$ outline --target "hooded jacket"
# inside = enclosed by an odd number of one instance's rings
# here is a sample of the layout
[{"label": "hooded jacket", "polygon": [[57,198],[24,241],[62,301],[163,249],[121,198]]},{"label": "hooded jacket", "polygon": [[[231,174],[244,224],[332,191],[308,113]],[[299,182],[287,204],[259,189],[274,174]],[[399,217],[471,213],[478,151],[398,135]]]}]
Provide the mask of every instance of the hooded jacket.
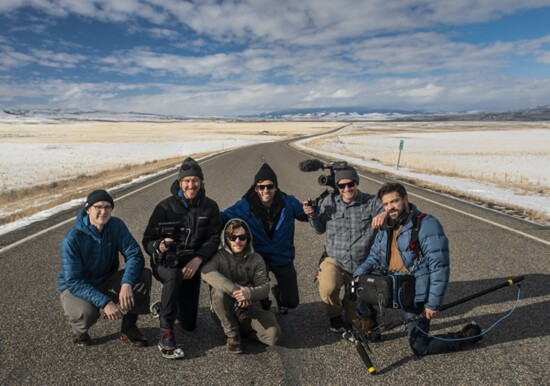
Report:
[{"label": "hooded jacket", "polygon": [[295,219],[299,221],[307,221],[307,217],[304,213],[302,204],[293,196],[282,192],[278,189],[276,194],[280,194],[282,201],[282,209],[279,217],[274,229],[272,237],[267,233],[259,218],[253,213],[249,201],[257,196],[254,184],[243,197],[243,198],[221,213],[222,221],[225,223],[233,218],[239,218],[244,220],[249,226],[251,232],[254,237],[254,249],[258,253],[272,266],[282,266],[287,265],[293,262],[295,255],[294,239]]},{"label": "hooded jacket", "polygon": [[[227,223],[221,234],[221,246],[217,253],[201,268],[201,278],[211,286],[222,291],[231,296],[234,291],[239,289],[237,284],[245,288],[249,293],[251,301],[256,302],[267,297],[269,293],[270,284],[267,276],[265,264],[261,256],[257,253],[255,253],[252,244],[252,235],[246,246],[243,256],[235,256],[228,245],[224,236]],[[245,223],[248,233],[251,234],[246,223]]]},{"label": "hooded jacket", "polygon": [[202,258],[204,263],[215,254],[219,246],[221,225],[218,206],[216,202],[206,196],[203,187],[193,200],[187,200],[184,196],[179,184],[179,180],[175,180],[172,184],[170,190],[172,195],[159,203],[155,208],[150,218],[143,237],[142,244],[147,253],[152,257],[157,253],[160,241],[166,237],[157,230],[160,222],[181,222],[185,228],[190,230],[189,237],[182,241],[184,249],[192,249],[196,255]]},{"label": "hooded jacket", "polygon": [[119,269],[119,252],[123,255],[125,262],[125,270],[122,280],[122,284],[126,283],[134,286],[138,280],[144,265],[144,259],[140,247],[122,220],[116,217],[111,217],[100,233],[94,226],[90,224],[86,210],[82,209],[78,214],[75,223],[63,240],[61,246],[62,266],[58,281],[60,291],[67,289],[75,296],[84,299],[98,308],[104,308],[111,298],[94,288],[98,286]]},{"label": "hooded jacket", "polygon": [[[445,292],[449,281],[450,273],[449,243],[442,226],[436,218],[427,214],[423,219],[418,234],[418,240],[423,255],[417,263],[417,250],[410,247],[414,219],[421,213],[415,206],[411,204],[411,213],[404,225],[400,228],[397,238],[397,244],[403,264],[409,273],[416,277],[415,298],[415,303],[423,303],[428,309],[437,310],[442,305]],[[387,268],[390,248],[389,231],[383,229],[378,232],[368,257],[354,273],[354,277],[364,274],[372,269]]]}]

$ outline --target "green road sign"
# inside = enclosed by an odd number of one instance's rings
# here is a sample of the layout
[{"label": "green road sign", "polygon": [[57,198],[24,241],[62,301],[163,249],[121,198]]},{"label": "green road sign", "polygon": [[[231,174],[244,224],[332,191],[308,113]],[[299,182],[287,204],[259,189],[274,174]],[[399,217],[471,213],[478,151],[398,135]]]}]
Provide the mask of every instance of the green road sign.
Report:
[{"label": "green road sign", "polygon": [[403,150],[404,144],[404,140],[400,140],[399,150]]}]

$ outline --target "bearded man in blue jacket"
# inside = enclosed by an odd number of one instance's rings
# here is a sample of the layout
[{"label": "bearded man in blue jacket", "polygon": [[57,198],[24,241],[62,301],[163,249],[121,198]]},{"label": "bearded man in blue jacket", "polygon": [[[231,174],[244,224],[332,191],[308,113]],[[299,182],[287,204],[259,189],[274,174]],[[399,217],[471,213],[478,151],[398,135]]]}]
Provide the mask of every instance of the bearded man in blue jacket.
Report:
[{"label": "bearded man in blue jacket", "polygon": [[[387,214],[383,225],[376,237],[368,257],[353,273],[354,277],[373,272],[388,272],[395,275],[409,274],[415,276],[415,287],[414,306],[402,307],[403,318],[407,320],[416,315],[423,313],[425,317],[407,324],[410,347],[417,356],[457,351],[482,339],[481,328],[474,322],[466,325],[461,331],[435,336],[429,335],[430,321],[439,315],[439,308],[442,304],[450,275],[449,243],[442,226],[435,217],[421,213],[409,200],[405,187],[398,183],[387,183],[380,188],[378,195]],[[359,305],[358,310],[363,319],[359,324],[368,336],[375,335],[369,328],[374,325],[371,320],[375,313],[371,304],[366,307]],[[412,239],[415,232],[417,232],[417,240]]]},{"label": "bearded man in blue jacket", "polygon": [[[233,218],[240,218],[248,224],[253,237],[253,249],[263,257],[268,271],[273,273],[277,281],[277,285],[272,286],[272,292],[276,300],[279,313],[286,314],[289,308],[296,308],[299,304],[299,297],[296,271],[293,263],[295,255],[294,238],[295,220],[306,222],[308,217],[304,214],[301,202],[294,197],[283,192],[279,189],[277,176],[273,169],[265,162],[255,175],[253,184],[241,199],[221,213],[221,218],[224,223]],[[269,309],[270,301],[266,298],[262,303],[264,309]]]},{"label": "bearded man in blue jacket", "polygon": [[[106,318],[110,320],[122,319],[120,340],[130,342],[136,347],[147,346],[147,341],[136,326],[138,314],[149,314],[149,305],[151,282],[151,271],[144,268],[144,258],[139,245],[121,219],[110,216],[115,204],[112,198],[105,190],[95,190],[88,195],[85,206],[78,214],[75,223],[66,235],[61,245],[62,267],[59,276],[59,286],[61,303],[73,333],[73,343],[80,346],[86,346],[92,343],[88,330],[99,318],[101,308]],[[124,270],[119,270],[119,252],[124,257],[125,265]]]}]

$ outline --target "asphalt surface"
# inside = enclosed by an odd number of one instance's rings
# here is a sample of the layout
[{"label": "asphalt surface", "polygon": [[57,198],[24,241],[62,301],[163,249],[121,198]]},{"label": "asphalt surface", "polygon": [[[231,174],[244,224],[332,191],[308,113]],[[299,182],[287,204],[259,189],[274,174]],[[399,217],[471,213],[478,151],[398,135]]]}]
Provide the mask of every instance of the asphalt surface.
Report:
[{"label": "asphalt surface", "polygon": [[[372,344],[370,356],[377,370],[377,375],[370,375],[351,343],[330,332],[313,280],[318,260],[323,248],[324,236],[317,236],[307,223],[296,223],[296,264],[300,289],[301,305],[287,315],[277,315],[284,335],[278,347],[269,348],[245,339],[248,354],[236,356],[226,352],[224,335],[211,318],[204,283],[202,287],[198,327],[193,333],[185,332],[176,325],[176,337],[186,354],[185,360],[173,361],[162,358],[157,348],[158,320],[148,316],[140,317],[139,325],[152,344],[147,348],[136,349],[117,340],[120,323],[101,319],[90,331],[94,344],[89,347],[74,347],[61,309],[57,287],[57,275],[60,269],[60,242],[72,224],[75,211],[61,213],[51,219],[0,237],[0,364],[0,384],[82,384],[305,385],[419,384],[428,385],[549,385],[550,345],[549,309],[550,293],[550,229],[415,187],[408,187],[411,199],[422,211],[435,215],[443,224],[450,240],[452,268],[451,281],[445,298],[449,302],[498,284],[513,276],[524,275],[519,304],[512,315],[490,330],[481,342],[470,350],[416,359],[409,349],[404,329],[399,328],[385,334],[383,343]],[[208,196],[216,200],[222,210],[233,203],[248,189],[261,162],[268,162],[278,174],[280,188],[302,200],[319,195],[323,189],[316,181],[321,172],[304,173],[298,170],[298,163],[309,157],[290,148],[284,142],[255,146],[216,156],[202,162]],[[432,325],[432,331],[439,333],[456,330],[473,319],[485,329],[507,314],[515,305],[517,286],[511,286],[446,311]],[[113,215],[123,219],[139,242],[154,206],[169,194],[169,187],[176,174],[170,173],[164,178],[116,193],[116,206]],[[361,171],[360,189],[370,193],[376,192],[384,178]],[[152,298],[158,300],[161,286],[154,281]],[[394,320],[398,315],[386,310],[383,321]]]}]

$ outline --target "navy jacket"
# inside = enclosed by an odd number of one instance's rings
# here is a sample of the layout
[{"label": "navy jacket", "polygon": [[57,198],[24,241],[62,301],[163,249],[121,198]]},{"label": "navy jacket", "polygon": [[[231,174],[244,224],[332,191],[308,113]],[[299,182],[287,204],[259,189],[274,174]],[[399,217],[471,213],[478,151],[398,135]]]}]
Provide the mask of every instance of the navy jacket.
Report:
[{"label": "navy jacket", "polygon": [[253,237],[253,246],[255,251],[260,254],[269,265],[275,267],[287,265],[293,262],[295,256],[294,237],[295,219],[302,221],[308,221],[304,213],[302,204],[293,196],[281,192],[283,200],[284,206],[272,237],[270,238],[258,218],[252,211],[249,203],[246,198],[241,199],[221,213],[222,222],[224,223],[233,218],[239,218],[243,220],[248,224]]}]

